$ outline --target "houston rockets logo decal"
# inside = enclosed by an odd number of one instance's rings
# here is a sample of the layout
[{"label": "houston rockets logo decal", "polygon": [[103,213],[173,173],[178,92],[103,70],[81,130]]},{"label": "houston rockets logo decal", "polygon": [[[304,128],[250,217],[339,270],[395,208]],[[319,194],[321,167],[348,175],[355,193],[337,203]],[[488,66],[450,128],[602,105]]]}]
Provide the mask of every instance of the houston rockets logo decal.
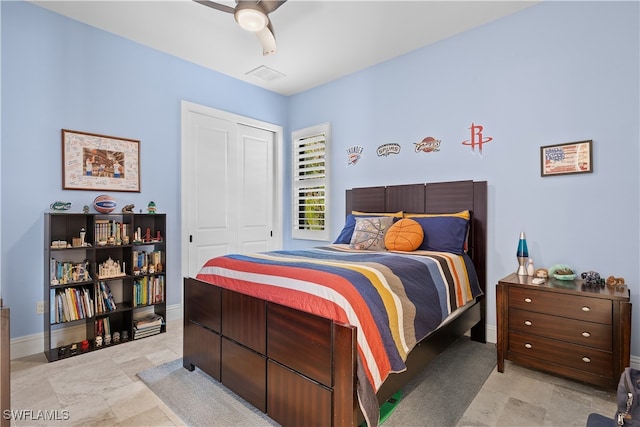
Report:
[{"label": "houston rockets logo decal", "polygon": [[483,137],[482,130],[483,132],[483,126],[477,125],[472,122],[470,129],[470,139],[462,142],[462,145],[470,146],[474,154],[475,152],[475,148],[478,147],[479,154],[482,156],[482,151],[483,145],[493,140],[493,137]]}]

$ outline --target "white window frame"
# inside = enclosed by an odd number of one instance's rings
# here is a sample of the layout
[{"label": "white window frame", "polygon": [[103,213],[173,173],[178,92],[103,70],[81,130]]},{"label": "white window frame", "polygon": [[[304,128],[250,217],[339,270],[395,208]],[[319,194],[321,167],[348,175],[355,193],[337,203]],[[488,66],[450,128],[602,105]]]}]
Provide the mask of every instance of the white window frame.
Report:
[{"label": "white window frame", "polygon": [[[330,204],[329,173],[330,123],[321,124],[294,131],[292,133],[292,233],[292,239],[296,239],[330,241],[330,234],[329,206]],[[320,188],[324,191],[324,224],[309,225],[308,227],[301,227],[299,220],[299,196],[300,192],[307,189]],[[299,164],[300,156],[296,148],[306,140],[310,141],[310,143],[316,143],[320,141],[324,136],[324,170],[315,168],[311,168],[312,176],[315,171],[318,175],[304,179],[300,179],[300,173],[301,169]]]}]

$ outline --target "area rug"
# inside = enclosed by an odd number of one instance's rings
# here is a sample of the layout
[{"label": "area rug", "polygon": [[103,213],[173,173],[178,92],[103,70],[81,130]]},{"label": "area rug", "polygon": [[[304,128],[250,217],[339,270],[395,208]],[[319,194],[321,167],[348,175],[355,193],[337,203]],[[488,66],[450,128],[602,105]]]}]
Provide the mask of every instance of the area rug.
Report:
[{"label": "area rug", "polygon": [[[496,365],[496,354],[495,345],[478,343],[464,337],[459,339],[440,355],[417,377],[402,390],[402,397],[394,410],[382,424],[386,427],[428,426],[439,427],[452,427],[456,425]],[[182,358],[172,361],[139,373],[138,377],[177,415],[189,426],[245,426],[250,427],[279,425],[262,413],[255,409],[224,386],[198,369],[190,372],[182,367]]]}]

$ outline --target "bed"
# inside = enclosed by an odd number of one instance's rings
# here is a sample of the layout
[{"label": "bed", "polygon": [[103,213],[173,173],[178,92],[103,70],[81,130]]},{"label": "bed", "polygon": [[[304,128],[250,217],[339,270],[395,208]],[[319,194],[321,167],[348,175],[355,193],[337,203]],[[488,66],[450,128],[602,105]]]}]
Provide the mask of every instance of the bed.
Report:
[{"label": "bed", "polygon": [[[447,214],[468,210],[471,214],[463,253],[454,255],[419,251],[405,254],[353,250],[347,245],[330,245],[302,251],[277,251],[260,254],[230,255],[209,260],[196,278],[184,278],[184,317],[183,366],[191,371],[197,367],[217,380],[281,425],[355,426],[366,420],[371,427],[377,424],[377,408],[414,377],[432,360],[463,334],[469,332],[473,340],[486,342],[485,310],[486,267],[487,186],[485,181],[456,181],[448,182],[355,188],[346,191],[346,212],[380,213]],[[341,296],[320,296],[310,302],[302,302],[297,286],[315,282],[329,288],[344,279],[335,271],[348,271],[344,280],[357,284],[353,278],[367,276],[372,284],[387,270],[402,281],[411,282],[413,275],[397,274],[397,262],[419,271],[447,271],[447,264],[460,264],[471,278],[465,297],[461,298],[457,291],[440,291],[441,319],[436,323],[427,315],[429,327],[424,327],[412,316],[409,321],[416,331],[406,335],[401,332],[376,331],[351,310],[355,304],[342,304]],[[372,298],[382,301],[381,315],[388,324],[403,323],[401,312],[374,292]],[[378,359],[370,354],[384,347],[387,359],[382,368],[376,364]],[[365,267],[351,265],[354,260],[365,263],[366,273],[358,270]],[[275,294],[273,288],[286,288],[287,292]],[[344,299],[361,301],[358,295]],[[414,300],[406,305],[420,307]],[[454,269],[447,277],[460,274]],[[415,318],[422,314],[415,308]],[[433,282],[440,281],[434,272]]]}]

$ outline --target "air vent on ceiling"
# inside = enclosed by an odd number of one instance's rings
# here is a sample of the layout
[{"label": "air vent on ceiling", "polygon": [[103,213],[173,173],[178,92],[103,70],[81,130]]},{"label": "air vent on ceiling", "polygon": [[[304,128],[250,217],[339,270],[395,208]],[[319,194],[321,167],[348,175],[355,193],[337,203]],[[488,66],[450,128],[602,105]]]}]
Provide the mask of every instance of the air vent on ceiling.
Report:
[{"label": "air vent on ceiling", "polygon": [[285,77],[286,75],[280,72],[266,66],[262,65],[258,67],[245,73],[247,75],[252,76],[265,82],[269,82]]}]

